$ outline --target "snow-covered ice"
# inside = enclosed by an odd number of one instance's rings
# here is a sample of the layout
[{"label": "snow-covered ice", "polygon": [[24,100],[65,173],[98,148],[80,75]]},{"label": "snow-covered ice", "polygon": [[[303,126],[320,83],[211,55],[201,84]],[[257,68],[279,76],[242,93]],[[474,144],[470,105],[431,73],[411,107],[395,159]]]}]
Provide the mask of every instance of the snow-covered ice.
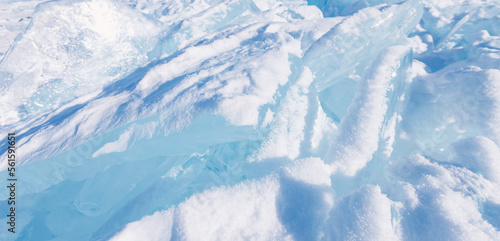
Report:
[{"label": "snow-covered ice", "polygon": [[[0,5],[0,180],[0,240],[399,240],[500,240],[500,0],[405,0],[401,1],[297,0],[1,0]],[[7,135],[16,132],[16,234],[8,232],[6,211],[9,207]]]}]

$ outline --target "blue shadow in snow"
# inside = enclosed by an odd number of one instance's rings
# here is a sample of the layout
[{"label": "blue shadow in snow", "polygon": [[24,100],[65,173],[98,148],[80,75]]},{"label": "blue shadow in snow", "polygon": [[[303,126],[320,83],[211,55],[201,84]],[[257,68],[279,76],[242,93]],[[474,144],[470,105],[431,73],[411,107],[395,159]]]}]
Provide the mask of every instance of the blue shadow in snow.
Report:
[{"label": "blue shadow in snow", "polygon": [[276,201],[277,211],[279,220],[285,227],[288,233],[292,234],[294,240],[303,241],[318,240],[321,238],[321,232],[323,225],[327,219],[330,206],[325,196],[331,194],[331,189],[325,185],[315,185],[296,180],[285,174],[280,177],[280,189]]}]

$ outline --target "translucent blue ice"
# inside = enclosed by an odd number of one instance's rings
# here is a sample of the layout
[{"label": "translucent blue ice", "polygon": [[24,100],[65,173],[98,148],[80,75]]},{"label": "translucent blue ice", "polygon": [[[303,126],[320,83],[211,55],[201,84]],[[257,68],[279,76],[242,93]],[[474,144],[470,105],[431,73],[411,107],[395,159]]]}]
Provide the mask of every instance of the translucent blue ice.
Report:
[{"label": "translucent blue ice", "polygon": [[[0,42],[0,137],[15,131],[17,144],[16,234],[6,231],[7,215],[0,216],[0,240],[497,240],[500,235],[500,32],[500,4],[497,0],[483,1],[367,1],[195,0],[191,1],[127,0],[60,0],[41,3],[33,8],[39,1],[0,3],[6,20],[1,19],[0,31],[11,43]],[[7,186],[7,143],[0,143],[0,186]],[[8,210],[8,189],[0,187],[0,210]],[[32,12],[30,23],[24,25],[16,18]]]}]

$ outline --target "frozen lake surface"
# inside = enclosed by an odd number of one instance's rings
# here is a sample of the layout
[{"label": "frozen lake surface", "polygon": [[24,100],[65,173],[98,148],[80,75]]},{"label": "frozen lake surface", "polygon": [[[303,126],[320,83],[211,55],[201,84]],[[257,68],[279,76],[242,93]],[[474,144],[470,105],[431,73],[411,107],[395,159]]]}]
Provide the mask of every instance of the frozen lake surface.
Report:
[{"label": "frozen lake surface", "polygon": [[0,187],[0,209],[9,210],[8,144],[5,140],[10,132],[16,132],[16,234],[7,231],[7,215],[0,216],[0,240],[295,240],[500,240],[500,0],[409,0],[403,1],[301,0],[94,0],[22,1],[0,0]]}]

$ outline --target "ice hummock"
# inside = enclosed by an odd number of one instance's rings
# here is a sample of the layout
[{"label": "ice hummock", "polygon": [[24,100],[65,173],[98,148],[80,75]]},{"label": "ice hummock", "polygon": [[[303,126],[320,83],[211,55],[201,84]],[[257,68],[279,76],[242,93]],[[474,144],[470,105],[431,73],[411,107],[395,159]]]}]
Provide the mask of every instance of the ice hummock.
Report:
[{"label": "ice hummock", "polygon": [[[0,230],[1,240],[437,240],[495,240],[500,236],[499,109],[500,104],[499,1],[320,1],[236,0],[223,1],[61,0],[38,4],[28,26],[17,24],[7,34],[12,41],[0,63],[0,134],[16,131],[18,138],[19,210],[16,236]],[[7,208],[7,189],[0,189],[0,206]],[[16,3],[0,3],[14,10]],[[2,161],[3,177],[7,163]],[[10,19],[20,12],[12,10]]]}]

